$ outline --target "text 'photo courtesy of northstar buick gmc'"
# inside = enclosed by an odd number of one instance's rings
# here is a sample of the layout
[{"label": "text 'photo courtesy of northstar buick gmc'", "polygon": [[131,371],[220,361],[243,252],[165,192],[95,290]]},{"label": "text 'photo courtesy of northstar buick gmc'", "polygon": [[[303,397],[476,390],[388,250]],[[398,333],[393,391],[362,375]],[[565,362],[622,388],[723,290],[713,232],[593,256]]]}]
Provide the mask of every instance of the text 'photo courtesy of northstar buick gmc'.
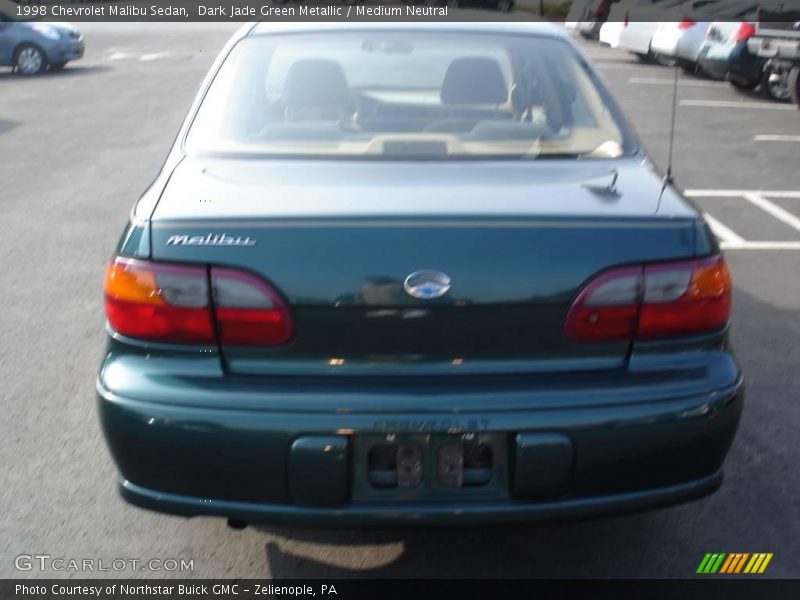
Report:
[{"label": "text 'photo courtesy of northstar buick gmc'", "polygon": [[156,180],[138,200],[105,275],[108,344],[96,385],[102,429],[119,471],[121,496],[139,507],[186,516],[221,516],[237,522],[360,525],[499,522],[562,518],[654,508],[699,498],[718,489],[743,406],[743,378],[728,342],[732,286],[727,264],[700,212],[650,162],[596,71],[566,32],[548,24],[484,23],[435,24],[247,24],[231,39],[211,69]]}]

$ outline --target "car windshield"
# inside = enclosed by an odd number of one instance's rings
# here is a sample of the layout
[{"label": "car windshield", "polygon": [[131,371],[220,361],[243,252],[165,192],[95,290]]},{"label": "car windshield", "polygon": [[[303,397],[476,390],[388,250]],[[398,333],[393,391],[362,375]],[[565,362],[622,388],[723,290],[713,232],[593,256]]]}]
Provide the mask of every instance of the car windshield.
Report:
[{"label": "car windshield", "polygon": [[628,150],[622,124],[570,44],[552,37],[374,31],[254,36],[240,41],[228,56],[205,97],[187,136],[186,147],[190,153],[228,153],[287,156],[441,159],[475,157],[618,157]]}]

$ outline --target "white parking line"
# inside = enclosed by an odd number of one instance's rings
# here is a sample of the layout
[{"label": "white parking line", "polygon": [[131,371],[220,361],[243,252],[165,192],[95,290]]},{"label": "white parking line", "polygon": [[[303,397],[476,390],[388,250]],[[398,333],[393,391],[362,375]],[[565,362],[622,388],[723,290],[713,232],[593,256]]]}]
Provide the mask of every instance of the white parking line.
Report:
[{"label": "white parking line", "polygon": [[[772,202],[764,196],[780,198],[800,199],[800,191],[779,191],[729,190],[719,189],[715,190],[691,189],[683,192],[686,197],[695,198],[719,198],[746,201],[765,211],[773,217],[800,232],[800,218]],[[703,216],[713,233],[719,239],[721,248],[727,250],[800,250],[800,241],[788,240],[751,241],[746,239],[704,210]]]},{"label": "white parking line", "polygon": [[726,101],[696,100],[681,100],[679,105],[683,106],[711,108],[757,109],[772,110],[787,110],[796,111],[797,109],[794,105],[790,105],[770,102]]},{"label": "white parking line", "polygon": [[125,60],[135,58],[137,54],[126,52],[120,52],[116,51],[111,53],[108,57],[108,61]]},{"label": "white parking line", "polygon": [[[668,78],[630,77],[629,83],[649,85],[667,85],[672,86],[674,83],[674,79]],[[678,81],[678,87],[715,87],[726,86],[727,84],[723,82],[699,81],[680,79]]]},{"label": "white parking line", "polygon": [[147,62],[164,58],[169,56],[171,54],[168,52],[163,52],[159,53],[142,54],[139,58],[140,61]]},{"label": "white parking line", "polygon": [[684,191],[685,196],[693,198],[702,197],[710,198],[714,197],[733,198],[743,197],[749,194],[755,194],[774,198],[787,199],[800,199],[800,191],[755,190],[735,190],[713,189],[689,189]]},{"label": "white parking line", "polygon": [[723,242],[720,243],[720,247],[725,250],[800,250],[800,241],[746,241],[740,244]]},{"label": "white parking line", "polygon": [[788,211],[768,200],[759,194],[745,194],[744,198],[751,203],[760,208],[782,222],[800,232],[800,218]]},{"label": "white parking line", "polygon": [[712,231],[723,243],[734,246],[740,246],[746,243],[745,239],[728,227],[704,211],[703,215],[705,219]]},{"label": "white parking line", "polygon": [[800,135],[785,135],[762,134],[754,136],[754,141],[769,142],[800,142]]}]

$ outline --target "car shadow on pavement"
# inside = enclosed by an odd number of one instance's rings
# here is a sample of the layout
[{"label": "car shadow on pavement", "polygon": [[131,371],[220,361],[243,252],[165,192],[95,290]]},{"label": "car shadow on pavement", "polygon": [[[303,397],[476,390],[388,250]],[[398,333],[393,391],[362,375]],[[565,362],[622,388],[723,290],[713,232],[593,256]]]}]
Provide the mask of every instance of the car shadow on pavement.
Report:
[{"label": "car shadow on pavement", "polygon": [[4,69],[0,70],[0,81],[9,81],[13,80],[26,81],[32,81],[65,78],[72,76],[83,75],[89,75],[107,72],[114,69],[107,65],[76,65],[74,66],[69,66],[57,71],[46,71],[38,75],[27,77],[18,74],[11,69]]},{"label": "car shadow on pavement", "polygon": [[0,135],[8,132],[19,126],[21,124],[18,122],[8,120],[0,119]]},{"label": "car shadow on pavement", "polygon": [[[266,558],[269,576],[275,578],[396,578],[563,577],[590,576],[598,571],[615,572],[614,563],[629,548],[643,548],[651,545],[654,539],[668,539],[669,520],[652,513],[626,517],[505,526],[469,526],[454,528],[437,527],[390,530],[287,530],[258,528],[276,538],[266,543]],[[633,565],[633,572],[640,572],[640,565]]]}]

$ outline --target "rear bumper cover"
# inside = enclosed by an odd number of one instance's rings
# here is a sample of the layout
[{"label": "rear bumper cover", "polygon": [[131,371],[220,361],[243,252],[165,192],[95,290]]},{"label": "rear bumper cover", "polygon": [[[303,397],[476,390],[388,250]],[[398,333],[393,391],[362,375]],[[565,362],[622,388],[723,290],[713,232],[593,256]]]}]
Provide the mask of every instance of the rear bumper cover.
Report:
[{"label": "rear bumper cover", "polygon": [[[687,395],[674,372],[665,372],[661,388],[638,383],[619,388],[619,398],[629,398],[635,388],[637,401],[609,405],[609,387],[582,390],[580,398],[600,398],[596,403],[580,402],[575,388],[556,386],[550,391],[530,390],[530,402],[512,410],[506,397],[527,397],[517,384],[485,394],[482,410],[476,408],[475,396],[485,393],[442,394],[441,388],[429,390],[405,389],[402,398],[425,397],[407,410],[398,409],[400,389],[379,386],[361,392],[360,405],[378,407],[371,410],[343,408],[340,393],[319,391],[317,408],[309,408],[309,384],[300,380],[295,386],[259,386],[261,401],[254,400],[252,381],[246,391],[226,379],[224,383],[209,376],[205,382],[177,374],[131,373],[118,363],[111,376],[98,379],[98,406],[104,433],[121,474],[123,497],[134,505],[171,514],[224,516],[252,522],[367,525],[406,524],[416,522],[449,524],[581,517],[593,514],[647,509],[690,500],[714,492],[722,482],[722,465],[738,425],[744,394],[742,381],[731,355],[722,352],[712,361],[694,364],[696,392]],[[507,442],[507,457],[497,475],[504,481],[492,494],[417,494],[401,498],[364,496],[352,441],[384,434],[437,435],[463,431],[492,434]],[[349,466],[340,472],[344,498],[330,504],[331,464],[303,457],[301,470],[292,467],[292,449],[303,436],[338,436],[351,451],[342,453]],[[572,453],[567,465],[534,448],[524,465],[518,442],[525,436],[567,438]],[[536,483],[522,479],[549,475],[553,469],[565,470],[558,486],[537,495],[529,493]],[[315,497],[307,483],[319,479],[319,495],[326,506],[312,506],[306,499]],[[296,497],[298,477],[303,480],[305,499]],[[287,409],[295,397],[298,410]],[[149,388],[135,392],[146,381]]]},{"label": "rear bumper cover", "polygon": [[286,505],[273,505],[220,500],[211,501],[201,498],[162,493],[139,486],[124,480],[120,482],[120,492],[123,498],[132,504],[149,510],[186,517],[199,516],[216,516],[239,520],[249,523],[271,523],[316,526],[348,526],[437,525],[484,524],[569,519],[640,511],[683,503],[711,494],[721,486],[724,472],[720,469],[707,476],[676,485],[620,494],[534,503],[505,502],[429,504],[409,503],[383,504],[379,506],[350,506],[346,508],[321,508]]}]

